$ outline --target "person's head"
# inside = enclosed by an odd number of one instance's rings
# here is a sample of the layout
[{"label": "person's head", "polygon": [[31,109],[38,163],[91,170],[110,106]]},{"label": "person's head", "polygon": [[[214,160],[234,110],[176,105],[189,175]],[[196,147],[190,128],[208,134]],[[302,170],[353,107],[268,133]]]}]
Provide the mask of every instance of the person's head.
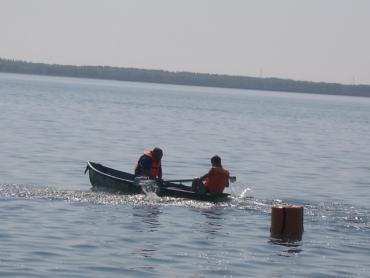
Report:
[{"label": "person's head", "polygon": [[221,166],[221,158],[217,155],[216,155],[211,158],[211,162],[212,166]]},{"label": "person's head", "polygon": [[162,149],[161,149],[157,147],[155,147],[152,152],[153,154],[153,158],[158,161],[160,161],[161,160],[163,156],[163,152]]}]

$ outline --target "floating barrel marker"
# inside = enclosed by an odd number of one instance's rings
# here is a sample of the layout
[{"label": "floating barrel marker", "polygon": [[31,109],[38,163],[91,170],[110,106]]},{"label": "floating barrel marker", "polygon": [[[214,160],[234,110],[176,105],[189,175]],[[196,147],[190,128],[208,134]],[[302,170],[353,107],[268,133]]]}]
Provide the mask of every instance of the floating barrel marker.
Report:
[{"label": "floating barrel marker", "polygon": [[272,206],[271,215],[271,227],[270,231],[271,233],[271,237],[282,239],[288,241],[299,241],[302,239],[303,227],[303,207],[294,205],[282,204]]}]

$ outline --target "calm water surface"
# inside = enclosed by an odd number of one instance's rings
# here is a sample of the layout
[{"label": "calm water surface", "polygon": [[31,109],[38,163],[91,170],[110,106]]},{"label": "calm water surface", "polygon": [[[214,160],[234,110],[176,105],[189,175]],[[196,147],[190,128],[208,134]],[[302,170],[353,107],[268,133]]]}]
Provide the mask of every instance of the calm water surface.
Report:
[{"label": "calm water surface", "polygon": [[[8,277],[312,277],[370,277],[370,144],[370,98],[361,98],[208,88],[5,74],[0,75],[0,275]],[[218,204],[158,197],[151,195],[124,196],[92,191],[88,179],[83,172],[87,160],[95,161],[117,169],[131,171],[143,150],[159,145],[166,152],[163,159],[164,179],[187,178],[202,175],[209,169],[209,158],[216,153],[222,157],[224,166],[239,180],[227,191],[233,195],[231,202]],[[305,212],[303,240],[295,244],[281,245],[272,242],[269,237],[271,204],[285,202],[303,205]]]}]

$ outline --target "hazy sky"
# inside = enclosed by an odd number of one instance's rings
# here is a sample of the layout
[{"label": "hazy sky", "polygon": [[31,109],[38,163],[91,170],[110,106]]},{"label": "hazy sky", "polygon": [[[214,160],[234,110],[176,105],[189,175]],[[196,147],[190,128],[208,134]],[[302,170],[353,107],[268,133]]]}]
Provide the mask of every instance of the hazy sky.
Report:
[{"label": "hazy sky", "polygon": [[370,84],[370,0],[183,0],[0,0],[0,57],[40,62],[82,65],[109,65],[113,66],[229,74],[254,76],[292,78],[292,79],[349,83],[363,83]]}]

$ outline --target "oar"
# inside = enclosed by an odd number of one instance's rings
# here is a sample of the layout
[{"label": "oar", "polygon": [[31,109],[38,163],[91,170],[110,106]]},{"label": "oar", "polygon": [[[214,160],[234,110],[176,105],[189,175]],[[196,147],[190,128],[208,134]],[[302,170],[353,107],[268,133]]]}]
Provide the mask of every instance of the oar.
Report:
[{"label": "oar", "polygon": [[[169,180],[165,180],[164,183],[173,182],[191,182],[195,179],[197,178],[193,178],[191,179],[181,179]],[[232,183],[236,181],[236,176],[230,176],[229,179],[231,183],[232,181]]]},{"label": "oar", "polygon": [[[181,179],[167,180],[163,180],[161,184],[160,185],[161,188],[175,187],[176,188],[188,191],[194,191],[194,189],[190,186],[183,185],[182,182],[191,182],[195,180],[197,178],[194,178],[190,179]],[[229,179],[231,183],[235,182],[236,180],[236,176],[230,176]],[[176,183],[174,182],[178,182],[181,184]]]},{"label": "oar", "polygon": [[163,181],[165,182],[191,182],[196,178],[191,178],[193,179],[182,179],[168,180]]},{"label": "oar", "polygon": [[[191,186],[187,186],[182,184],[181,182],[189,182],[193,181],[195,179],[179,179],[177,180],[163,180],[159,185],[160,188],[165,188],[172,187],[184,190],[191,190]],[[175,182],[179,182],[181,183],[173,183]]]}]

